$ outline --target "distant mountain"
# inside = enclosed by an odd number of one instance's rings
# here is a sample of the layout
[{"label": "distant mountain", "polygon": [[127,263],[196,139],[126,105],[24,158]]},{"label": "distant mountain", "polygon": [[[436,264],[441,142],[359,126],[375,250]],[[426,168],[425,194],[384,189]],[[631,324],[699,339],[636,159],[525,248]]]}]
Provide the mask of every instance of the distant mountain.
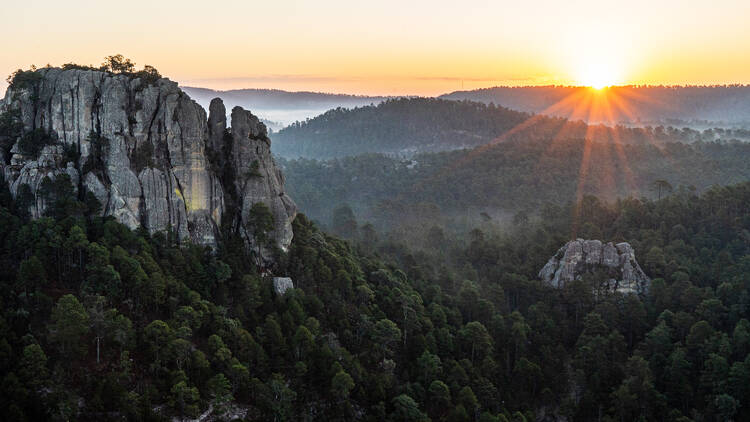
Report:
[{"label": "distant mountain", "polygon": [[482,103],[449,101],[430,98],[401,98],[386,101],[376,106],[368,106],[352,109],[334,109],[306,122],[291,125],[272,135],[275,154],[288,157],[326,158],[355,155],[365,153],[382,153],[398,155],[409,155],[417,152],[449,150],[474,147],[488,142],[532,117],[530,114],[515,111],[501,107],[490,107]]},{"label": "distant mountain", "polygon": [[271,135],[274,145],[274,155],[291,158],[300,157],[322,159],[376,153],[405,157],[420,153],[464,149],[499,141],[546,139],[593,139],[599,141],[616,141],[620,143],[660,143],[672,141],[694,142],[700,140],[732,139],[745,140],[750,139],[750,131],[742,129],[712,129],[701,131],[668,127],[636,127],[591,125],[579,120],[572,121],[563,118],[517,111],[495,105],[469,101],[453,101],[430,98],[402,98],[388,100],[376,106],[367,106],[354,109],[335,109],[305,122],[293,124]]},{"label": "distant mountain", "polygon": [[439,98],[454,100],[467,100],[491,103],[518,110],[552,115],[598,123],[606,121],[624,122],[636,124],[643,123],[699,126],[703,124],[714,127],[718,121],[729,126],[750,126],[750,85],[733,85],[729,86],[698,86],[678,87],[656,86],[633,86],[613,87],[600,91],[594,91],[589,88],[553,86],[527,87],[497,87],[466,91],[458,91],[443,95]]},{"label": "distant mountain", "polygon": [[303,121],[323,113],[328,110],[340,107],[350,108],[379,103],[388,98],[379,96],[362,96],[313,92],[292,92],[275,89],[243,89],[220,91],[195,87],[182,87],[183,90],[207,110],[212,98],[220,97],[229,110],[238,105],[251,111],[265,120],[270,129],[277,130],[296,121]]}]

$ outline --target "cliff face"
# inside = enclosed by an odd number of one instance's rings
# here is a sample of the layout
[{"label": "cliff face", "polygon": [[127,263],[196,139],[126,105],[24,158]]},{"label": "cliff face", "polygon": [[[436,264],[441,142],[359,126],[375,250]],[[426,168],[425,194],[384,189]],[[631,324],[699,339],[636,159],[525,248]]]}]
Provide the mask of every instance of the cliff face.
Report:
[{"label": "cliff face", "polygon": [[567,283],[581,278],[586,272],[601,271],[609,277],[607,284],[610,289],[626,293],[644,294],[648,292],[650,281],[636,261],[634,251],[630,244],[625,242],[615,244],[611,242],[604,244],[598,240],[588,240],[578,239],[569,242],[556,253],[541,270],[538,275],[541,280],[555,287],[562,287]]},{"label": "cliff face", "polygon": [[[153,232],[171,229],[182,238],[213,247],[223,218],[252,245],[246,226],[250,207],[257,202],[264,202],[272,212],[275,225],[270,237],[281,249],[286,248],[291,240],[291,222],[296,214],[296,206],[284,192],[283,179],[270,154],[270,145],[264,125],[249,112],[238,108],[232,111],[232,128],[227,128],[224,107],[219,100],[211,103],[211,118],[173,82],[163,78],[149,84],[138,78],[98,71],[46,68],[35,72],[41,77],[30,86],[8,89],[2,107],[6,110],[19,110],[25,133],[41,128],[54,139],[53,145],[44,146],[38,157],[24,155],[16,142],[8,156],[0,157],[0,165],[13,194],[17,194],[21,185],[28,185],[36,200],[30,211],[35,218],[44,212],[45,205],[39,193],[40,184],[45,177],[54,178],[63,172],[69,175],[77,188],[90,190],[103,205],[103,214],[110,215],[131,228],[142,226]],[[64,161],[63,150],[72,145],[81,153],[77,163]],[[244,177],[249,167],[253,169],[252,177]],[[228,176],[237,175],[234,181]]]}]

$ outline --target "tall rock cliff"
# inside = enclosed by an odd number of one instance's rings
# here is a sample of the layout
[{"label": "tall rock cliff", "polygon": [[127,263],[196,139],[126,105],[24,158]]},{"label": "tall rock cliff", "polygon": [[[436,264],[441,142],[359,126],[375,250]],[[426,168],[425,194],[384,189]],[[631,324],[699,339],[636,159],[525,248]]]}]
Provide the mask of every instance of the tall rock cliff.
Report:
[{"label": "tall rock cliff", "polygon": [[555,287],[562,287],[567,283],[580,278],[585,274],[598,271],[607,277],[607,287],[611,290],[626,293],[646,294],[651,280],[643,271],[635,259],[635,252],[629,243],[625,242],[614,244],[610,242],[605,244],[598,240],[591,240],[577,239],[567,243],[554,255],[540,271],[538,276],[543,281]]},{"label": "tall rock cliff", "polygon": [[[13,195],[17,195],[22,185],[28,185],[35,200],[29,211],[36,218],[44,213],[45,204],[39,188],[46,176],[52,179],[63,173],[69,175],[76,188],[90,190],[103,205],[103,215],[110,215],[131,228],[143,226],[153,233],[171,228],[181,239],[214,247],[222,222],[244,236],[251,246],[255,242],[248,227],[250,208],[257,202],[266,203],[274,218],[274,228],[269,235],[272,242],[284,250],[292,238],[291,223],[296,214],[296,204],[284,193],[284,181],[270,154],[270,145],[265,126],[249,112],[237,107],[232,112],[231,127],[227,127],[224,105],[217,99],[211,103],[210,116],[171,81],[164,78],[148,81],[136,77],[93,70],[46,68],[35,71],[29,83],[9,88],[0,106],[2,112],[15,112],[21,122],[25,134],[42,131],[50,138],[33,156],[21,144],[21,138],[11,140],[12,149],[0,152],[0,165]],[[66,151],[72,150],[79,154],[77,160],[66,159]]]}]

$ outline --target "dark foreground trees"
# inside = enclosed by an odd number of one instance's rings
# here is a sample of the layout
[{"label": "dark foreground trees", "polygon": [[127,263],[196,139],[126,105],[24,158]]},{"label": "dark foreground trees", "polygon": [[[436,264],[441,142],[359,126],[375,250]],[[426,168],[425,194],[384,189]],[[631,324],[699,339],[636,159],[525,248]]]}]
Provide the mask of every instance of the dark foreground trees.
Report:
[{"label": "dark foreground trees", "polygon": [[[628,199],[611,204],[587,200],[587,227],[609,240],[630,242],[654,278],[648,297],[593,293],[594,276],[556,291],[537,282],[536,272],[571,232],[575,205],[545,208],[543,221],[533,214],[518,228],[501,232],[475,231],[462,236],[440,230],[424,230],[440,247],[408,246],[386,234],[366,236],[368,244],[348,243],[322,233],[302,214],[295,220],[293,245],[271,271],[292,277],[296,287],[281,297],[274,295],[270,279],[258,275],[251,250],[220,248],[218,253],[194,245],[177,243],[173,237],[130,230],[83,207],[56,204],[69,198],[50,196],[50,215],[33,221],[9,195],[0,195],[0,304],[0,411],[6,420],[101,419],[159,420],[173,416],[194,417],[212,407],[217,414],[244,414],[247,420],[531,421],[543,414],[563,414],[575,420],[744,420],[750,417],[750,284],[750,249],[745,234],[750,230],[750,183],[713,189],[700,197],[681,190],[657,202]],[[253,228],[257,235],[270,228],[259,205]],[[58,210],[79,209],[71,216]]]}]

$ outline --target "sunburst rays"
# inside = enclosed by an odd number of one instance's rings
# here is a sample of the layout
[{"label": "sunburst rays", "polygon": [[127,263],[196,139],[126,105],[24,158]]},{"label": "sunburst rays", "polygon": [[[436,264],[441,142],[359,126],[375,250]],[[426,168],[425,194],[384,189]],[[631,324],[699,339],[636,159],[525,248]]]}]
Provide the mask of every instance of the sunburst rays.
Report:
[{"label": "sunburst rays", "polygon": [[[659,143],[650,130],[619,126],[622,120],[636,121],[638,104],[656,104],[657,102],[629,87],[608,87],[601,89],[580,87],[573,90],[570,94],[538,113],[533,115],[488,143],[474,149],[461,159],[436,172],[433,176],[415,185],[415,190],[427,183],[436,181],[458,170],[489,150],[504,142],[515,139],[521,142],[538,138],[540,133],[549,140],[544,150],[538,158],[534,171],[540,174],[543,170],[543,161],[559,144],[577,139],[583,139],[583,149],[581,153],[574,196],[569,199],[574,201],[571,237],[575,238],[582,223],[580,204],[590,185],[596,186],[594,193],[607,199],[612,199],[623,193],[631,195],[640,195],[637,179],[633,171],[626,147],[627,140],[622,138],[623,134],[634,134],[640,130],[645,141],[658,147]],[[559,121],[550,120],[550,116],[561,116]],[[549,128],[554,131],[554,136],[549,137]],[[599,171],[592,173],[594,163]],[[541,129],[538,125],[552,125]],[[666,154],[662,148],[658,148],[661,154]]]}]

